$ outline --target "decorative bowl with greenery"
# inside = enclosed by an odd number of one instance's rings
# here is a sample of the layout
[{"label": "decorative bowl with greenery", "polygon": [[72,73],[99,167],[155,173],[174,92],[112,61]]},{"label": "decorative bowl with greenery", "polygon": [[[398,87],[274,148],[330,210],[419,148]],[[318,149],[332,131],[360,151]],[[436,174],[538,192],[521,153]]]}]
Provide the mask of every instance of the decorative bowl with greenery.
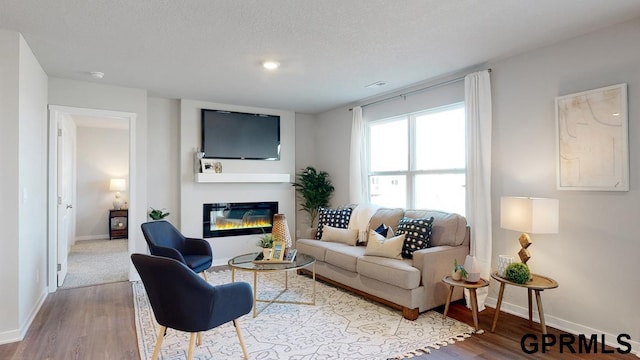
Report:
[{"label": "decorative bowl with greenery", "polygon": [[164,212],[165,209],[155,209],[151,207],[151,211],[149,213],[149,217],[154,220],[160,220],[165,218],[171,214],[168,212]]},{"label": "decorative bowl with greenery", "polygon": [[506,267],[505,272],[505,278],[510,281],[520,284],[524,284],[529,281],[531,277],[530,275],[530,271],[527,265],[523,263],[511,263]]},{"label": "decorative bowl with greenery", "polygon": [[293,183],[299,196],[302,200],[301,206],[300,210],[308,213],[310,218],[310,226],[313,227],[316,219],[319,207],[328,207],[330,197],[335,189],[331,182],[330,175],[324,171],[317,172],[315,168],[309,166],[304,169],[302,169],[300,173],[296,174],[297,178],[297,182]]}]

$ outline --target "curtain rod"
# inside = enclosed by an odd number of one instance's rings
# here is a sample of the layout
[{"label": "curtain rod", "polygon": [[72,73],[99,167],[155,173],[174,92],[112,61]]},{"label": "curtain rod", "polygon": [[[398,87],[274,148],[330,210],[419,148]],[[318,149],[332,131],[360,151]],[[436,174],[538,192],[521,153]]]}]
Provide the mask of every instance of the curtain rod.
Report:
[{"label": "curtain rod", "polygon": [[[361,108],[395,99],[396,98],[405,98],[408,96],[425,91],[431,89],[443,86],[454,83],[460,81],[464,79],[466,75],[448,80],[421,88],[417,89],[404,93],[385,98],[361,105],[360,106]],[[493,70],[490,68],[486,70],[490,73]],[[353,110],[353,108],[349,108],[349,112]]]}]

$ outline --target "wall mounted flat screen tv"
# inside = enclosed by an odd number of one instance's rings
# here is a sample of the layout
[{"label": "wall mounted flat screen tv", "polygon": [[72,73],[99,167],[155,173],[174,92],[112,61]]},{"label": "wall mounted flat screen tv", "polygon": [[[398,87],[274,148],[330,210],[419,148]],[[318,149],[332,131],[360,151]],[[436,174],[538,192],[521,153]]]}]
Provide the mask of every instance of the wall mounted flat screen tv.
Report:
[{"label": "wall mounted flat screen tv", "polygon": [[204,158],[262,160],[280,160],[280,116],[202,109],[201,118],[202,152],[204,152]]}]

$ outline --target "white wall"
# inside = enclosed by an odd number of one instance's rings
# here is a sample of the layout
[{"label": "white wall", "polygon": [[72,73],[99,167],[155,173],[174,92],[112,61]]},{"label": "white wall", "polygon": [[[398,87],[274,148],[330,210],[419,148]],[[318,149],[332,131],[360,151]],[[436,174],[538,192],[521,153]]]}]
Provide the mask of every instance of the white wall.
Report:
[{"label": "white wall", "polygon": [[[121,178],[128,179],[129,165],[129,129],[120,129],[114,128],[78,126],[76,134],[77,191],[76,202],[76,240],[104,239],[109,237],[108,211],[113,208],[114,193],[109,190],[109,182],[111,178]],[[129,201],[128,191],[122,191],[121,196],[123,201]],[[103,121],[109,122],[108,118]]]},{"label": "white wall", "polygon": [[0,197],[3,203],[0,219],[0,226],[3,230],[0,239],[1,250],[0,255],[0,286],[3,290],[3,296],[0,296],[0,343],[13,339],[19,338],[19,319],[18,315],[19,301],[18,283],[19,279],[18,270],[19,238],[19,212],[14,210],[19,208],[19,157],[17,156],[19,147],[18,137],[19,113],[18,101],[19,65],[19,33],[0,30],[0,86],[0,159],[2,163],[2,170],[0,174]]},{"label": "white wall", "polygon": [[19,207],[19,224],[20,232],[19,259],[20,309],[19,313],[20,327],[25,333],[46,295],[47,224],[45,220],[47,216],[47,92],[48,78],[24,39],[20,35],[19,100],[19,171],[21,200]]},{"label": "white wall", "polygon": [[[316,119],[314,115],[295,113],[295,137],[296,141],[295,156],[295,171],[298,173],[308,166],[316,167],[316,143],[315,139]],[[300,199],[296,195],[296,237],[300,237],[300,232],[309,227],[310,220],[308,214],[303,211],[299,211],[300,207]],[[298,180],[292,177],[292,183]]]},{"label": "white wall", "polygon": [[[180,117],[180,215],[181,230],[186,236],[202,237],[202,204],[207,203],[273,201],[279,202],[279,212],[286,215],[291,234],[294,234],[295,217],[294,190],[290,183],[194,183],[194,148],[200,148],[200,112],[202,108],[221,110],[277,115],[281,116],[281,159],[277,161],[243,160],[221,160],[224,173],[273,173],[290,174],[292,181],[295,171],[295,114],[290,111],[239,106],[188,100],[181,100]],[[226,264],[228,259],[236,255],[259,250],[256,246],[258,236],[247,236],[222,237],[208,239],[214,252],[214,265]]]},{"label": "white wall", "polygon": [[[135,160],[135,164],[130,164],[129,175],[135,174],[135,191],[130,200],[129,238],[130,248],[133,252],[146,253],[147,249],[146,243],[140,229],[140,224],[146,220],[147,216],[147,170],[145,165],[147,160],[147,90],[121,87],[100,84],[93,82],[86,82],[56,78],[49,78],[49,104],[56,105],[134,113],[136,114],[135,127],[129,129],[134,135],[136,144],[135,148],[129,148]],[[130,269],[130,279],[136,279],[138,276],[131,264]],[[131,221],[131,214],[135,214],[135,221]]]},{"label": "white wall", "polygon": [[3,290],[3,295],[0,299],[0,343],[18,340],[22,338],[46,296],[46,236],[46,185],[47,167],[46,148],[47,140],[46,133],[47,77],[25,41],[19,33],[0,30],[0,135],[0,158],[3,164],[0,176],[0,197],[4,203],[0,222],[3,232],[0,242],[2,249],[0,253],[0,286]]},{"label": "white wall", "polygon": [[180,119],[180,100],[148,97],[148,128],[147,137],[148,141],[147,172],[149,180],[146,189],[148,201],[148,206],[158,209],[166,209],[170,214],[167,219],[180,229],[180,218],[179,185],[180,173],[179,169]]},{"label": "white wall", "polygon": [[[519,248],[517,240],[518,233],[501,229],[499,225],[499,198],[509,195],[551,197],[560,199],[560,232],[556,235],[532,235],[533,244],[530,249],[533,257],[528,263],[534,272],[552,277],[559,282],[560,288],[544,292],[542,296],[547,323],[564,329],[585,333],[603,332],[609,334],[629,333],[635,342],[634,350],[640,349],[640,311],[637,306],[640,293],[636,274],[640,273],[640,263],[636,260],[640,251],[640,224],[637,220],[640,201],[640,159],[639,154],[640,126],[637,120],[640,113],[640,99],[637,91],[640,87],[640,48],[636,45],[640,35],[640,19],[492,64],[493,126],[493,242],[493,263],[497,264],[498,254],[516,255]],[[556,157],[554,97],[597,88],[620,83],[628,83],[630,163],[630,192],[556,191]],[[507,288],[502,308],[525,315],[527,304],[526,292]],[[491,296],[497,297],[496,287],[492,286]],[[613,334],[608,340],[615,341]]]}]

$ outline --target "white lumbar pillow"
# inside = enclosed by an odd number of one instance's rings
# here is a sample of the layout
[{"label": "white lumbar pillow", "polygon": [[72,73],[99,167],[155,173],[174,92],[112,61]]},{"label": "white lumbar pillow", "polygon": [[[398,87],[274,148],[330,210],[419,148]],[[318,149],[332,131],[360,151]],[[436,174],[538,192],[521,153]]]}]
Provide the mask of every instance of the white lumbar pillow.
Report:
[{"label": "white lumbar pillow", "polygon": [[402,259],[401,252],[405,238],[405,234],[398,235],[390,238],[386,238],[373,230],[370,230],[367,244],[364,255],[375,256],[397,259]]},{"label": "white lumbar pillow", "polygon": [[321,239],[322,241],[337,242],[348,244],[348,245],[355,246],[358,239],[358,230],[356,229],[338,228],[325,225],[323,227]]}]

